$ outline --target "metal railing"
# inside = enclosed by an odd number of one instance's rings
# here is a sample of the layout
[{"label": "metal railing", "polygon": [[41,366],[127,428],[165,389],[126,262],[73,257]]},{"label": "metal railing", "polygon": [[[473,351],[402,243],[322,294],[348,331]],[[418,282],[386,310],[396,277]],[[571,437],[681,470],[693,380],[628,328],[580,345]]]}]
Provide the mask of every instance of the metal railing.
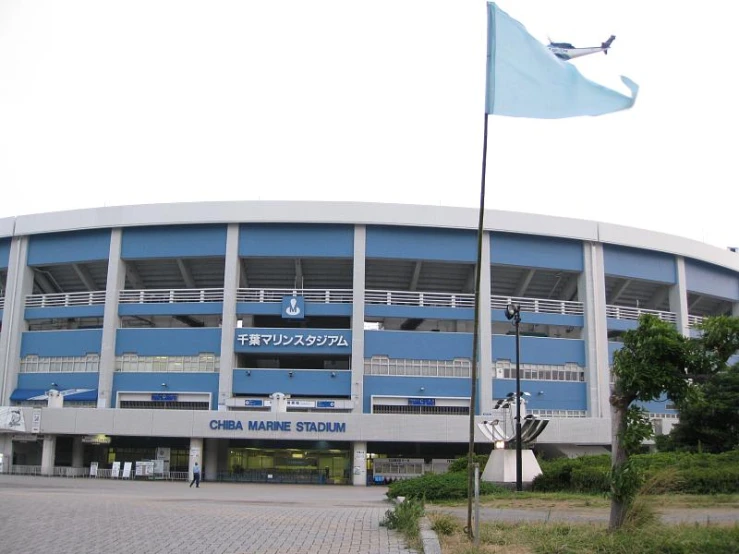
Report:
[{"label": "metal railing", "polygon": [[207,288],[205,289],[159,289],[137,290],[121,290],[119,296],[119,304],[161,304],[184,303],[210,303],[223,302],[224,296],[222,288]]},{"label": "metal railing", "polygon": [[10,473],[14,475],[31,475],[36,476],[41,475],[41,465],[19,465],[13,464],[10,469]]},{"label": "metal railing", "polygon": [[93,291],[91,292],[56,293],[50,294],[38,294],[26,295],[25,308],[67,307],[78,306],[105,305],[106,291]]},{"label": "metal railing", "polygon": [[0,297],[0,309],[4,309],[4,297]]},{"label": "metal railing", "polygon": [[411,291],[399,291],[365,290],[365,304],[370,305],[407,306],[432,307],[459,308],[474,308],[474,295],[462,293],[421,292]]},{"label": "metal railing", "polygon": [[495,296],[491,296],[491,307],[494,309],[501,309],[505,310],[508,305],[512,303],[516,304],[520,306],[521,311],[525,312],[551,314],[570,315],[584,315],[583,302],[517,297]]},{"label": "metal railing", "polygon": [[318,303],[351,304],[353,301],[353,291],[350,289],[270,289],[248,288],[239,288],[237,291],[237,302],[262,303],[281,303],[284,296],[302,296],[306,302]]},{"label": "metal railing", "polygon": [[689,327],[695,327],[701,323],[704,320],[704,316],[688,315],[688,323]]},{"label": "metal railing", "polygon": [[606,317],[622,320],[638,320],[641,315],[646,314],[650,314],[659,318],[660,320],[671,323],[676,323],[677,319],[677,315],[672,312],[654,310],[630,307],[611,305],[606,305]]}]

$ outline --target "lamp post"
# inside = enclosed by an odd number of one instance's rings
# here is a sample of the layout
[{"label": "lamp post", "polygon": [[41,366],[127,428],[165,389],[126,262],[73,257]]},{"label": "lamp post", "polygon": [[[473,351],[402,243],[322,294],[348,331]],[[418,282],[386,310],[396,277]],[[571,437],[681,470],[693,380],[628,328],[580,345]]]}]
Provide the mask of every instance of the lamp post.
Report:
[{"label": "lamp post", "polygon": [[520,404],[521,400],[520,381],[520,336],[519,329],[521,320],[520,313],[520,305],[513,303],[509,303],[506,308],[505,314],[508,320],[512,320],[515,326],[516,374],[516,471],[516,491],[522,491],[522,452],[521,429],[521,413]]}]

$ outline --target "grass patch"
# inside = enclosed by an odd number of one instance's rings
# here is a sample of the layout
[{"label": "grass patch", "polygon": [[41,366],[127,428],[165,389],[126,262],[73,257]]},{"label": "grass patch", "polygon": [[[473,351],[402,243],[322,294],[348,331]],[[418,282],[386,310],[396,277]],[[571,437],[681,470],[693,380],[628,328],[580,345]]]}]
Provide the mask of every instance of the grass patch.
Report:
[{"label": "grass patch", "polygon": [[387,510],[384,518],[380,521],[380,525],[401,532],[408,542],[410,547],[417,550],[422,550],[420,535],[419,523],[425,512],[423,501],[413,498],[409,498],[396,504],[393,509]]},{"label": "grass patch", "polygon": [[666,525],[653,524],[638,528],[630,527],[614,533],[608,533],[605,525],[586,524],[538,523],[515,524],[496,523],[480,525],[480,547],[475,549],[461,530],[451,535],[439,535],[443,554],[533,553],[556,554],[692,554],[700,553],[721,554],[733,554],[739,551],[739,526],[729,527],[719,527],[700,525]]}]

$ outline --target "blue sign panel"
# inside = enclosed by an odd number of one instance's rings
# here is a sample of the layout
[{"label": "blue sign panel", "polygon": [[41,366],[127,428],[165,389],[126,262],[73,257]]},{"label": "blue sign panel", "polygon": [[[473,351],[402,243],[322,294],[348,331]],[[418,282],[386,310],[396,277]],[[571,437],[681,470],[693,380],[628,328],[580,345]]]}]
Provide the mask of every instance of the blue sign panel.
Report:
[{"label": "blue sign panel", "polygon": [[263,407],[264,403],[263,404],[263,400],[257,399],[246,399],[244,402],[244,406],[249,407]]},{"label": "blue sign panel", "polygon": [[351,331],[343,329],[293,329],[289,328],[271,329],[254,329],[236,328],[234,348],[236,352],[269,353],[338,354],[351,352]]},{"label": "blue sign panel", "polygon": [[168,402],[176,402],[178,399],[178,394],[151,394],[151,401]]},{"label": "blue sign panel", "polygon": [[408,406],[435,406],[435,398],[408,398]]},{"label": "blue sign panel", "polygon": [[319,408],[334,408],[335,406],[335,401],[317,401],[316,403],[316,407]]},{"label": "blue sign panel", "polygon": [[281,312],[282,318],[291,319],[303,319],[305,311],[304,306],[304,296],[283,296],[282,301]]}]

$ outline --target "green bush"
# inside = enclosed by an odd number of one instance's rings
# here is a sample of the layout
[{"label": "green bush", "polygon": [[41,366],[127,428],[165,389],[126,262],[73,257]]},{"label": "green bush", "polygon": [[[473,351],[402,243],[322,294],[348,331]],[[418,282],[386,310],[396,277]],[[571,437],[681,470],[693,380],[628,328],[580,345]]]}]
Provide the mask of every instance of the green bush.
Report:
[{"label": "green bush", "polygon": [[[441,500],[450,500],[467,498],[468,477],[466,473],[458,473],[434,474],[427,474],[423,476],[411,479],[396,481],[390,484],[387,495],[391,498],[402,496],[408,498],[424,499],[430,502]],[[499,493],[505,491],[500,487],[488,482],[480,481],[480,495]]]},{"label": "green bush", "polygon": [[[645,480],[644,493],[678,493],[701,494],[739,493],[739,451],[732,451],[719,454],[705,454],[682,452],[672,452],[637,455],[631,457],[633,465],[642,475]],[[563,458],[541,462],[542,474],[535,479],[532,485],[533,490],[541,492],[571,492],[604,493],[610,491],[609,474],[611,461],[608,455],[587,456],[571,459]]]},{"label": "green bush", "polygon": [[[468,457],[462,457],[454,460],[450,465],[448,469],[449,472],[468,472]],[[478,463],[480,468],[481,474],[484,470],[489,458],[488,454],[480,455],[482,454],[477,454],[473,456],[473,463]]]},{"label": "green bush", "polygon": [[411,539],[419,535],[419,520],[424,514],[424,506],[421,500],[413,498],[408,498],[398,504],[391,510],[387,510],[384,519],[380,521],[380,525],[402,532],[407,537]]}]

